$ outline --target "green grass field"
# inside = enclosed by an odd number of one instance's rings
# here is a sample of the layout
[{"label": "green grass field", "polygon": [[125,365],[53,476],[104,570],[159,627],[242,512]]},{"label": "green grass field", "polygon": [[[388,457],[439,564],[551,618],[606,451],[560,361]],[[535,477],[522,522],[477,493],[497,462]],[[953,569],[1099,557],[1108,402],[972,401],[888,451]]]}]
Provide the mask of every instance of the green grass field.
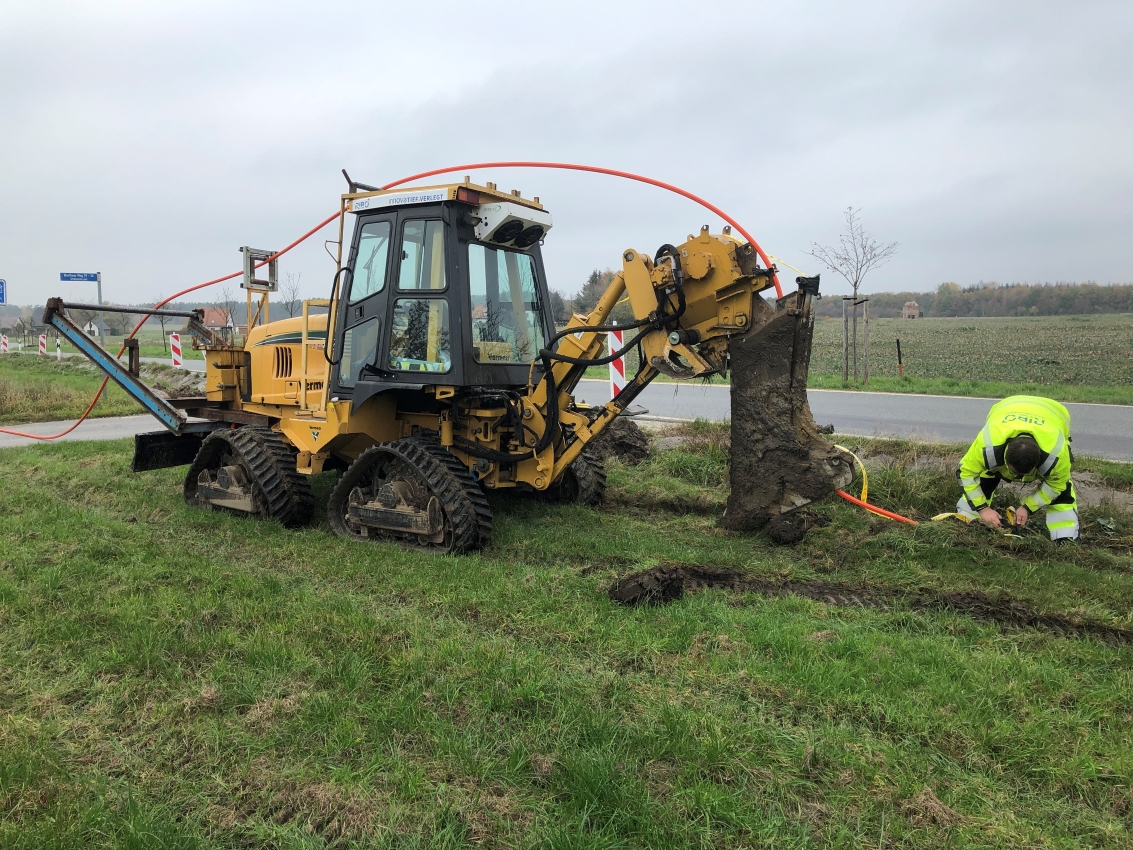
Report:
[{"label": "green grass field", "polygon": [[[103,376],[92,363],[81,357],[43,357],[33,354],[8,354],[0,357],[0,425],[71,419],[79,416],[87,407],[103,380]],[[188,384],[197,385],[199,375],[156,363],[141,363],[142,379],[153,388],[171,395],[185,395]],[[111,380],[95,406],[92,416],[119,416],[145,412],[141,406]]]},{"label": "green grass field", "polygon": [[[77,417],[86,409],[103,379],[85,359],[68,358],[58,361],[53,357],[40,357],[34,354],[0,354],[0,426],[41,421],[51,421]],[[142,412],[141,406],[111,381],[91,414],[95,416],[121,416]]]},{"label": "green grass field", "polygon": [[[1114,315],[1010,318],[923,319],[919,320],[881,319],[870,322],[870,385],[877,390],[999,397],[1019,392],[1036,392],[1059,400],[1133,404],[1133,314]],[[842,322],[838,320],[818,320],[816,326],[811,365],[811,386],[830,388],[841,385]],[[896,338],[901,339],[906,381],[897,380]]]},{"label": "green grass field", "polygon": [[[163,343],[160,330],[146,327],[137,336],[140,342],[140,357],[171,358],[168,340]],[[183,360],[203,360],[203,353],[192,348],[190,336],[186,333],[181,333],[182,356]],[[125,337],[117,336],[109,336],[103,343],[103,347],[112,353],[117,353],[124,343]],[[61,350],[65,353],[78,353],[77,349],[64,339],[61,345]],[[55,348],[54,341],[49,339],[48,349],[50,353],[54,353]],[[171,333],[173,329],[169,329],[166,334]]]},{"label": "green grass field", "polygon": [[[1035,533],[1016,540],[958,524],[897,525],[833,501],[817,508],[830,522],[793,549],[774,548],[763,536],[723,533],[714,522],[725,493],[726,429],[702,424],[686,429],[693,440],[634,469],[614,465],[607,503],[599,510],[493,498],[497,529],[490,549],[467,557],[433,557],[335,539],[323,523],[295,531],[182,506],[179,469],[131,476],[128,443],[73,443],[0,451],[0,845],[6,848],[121,847],[942,847],[1128,847],[1131,843],[1133,647],[1044,628],[1009,628],[960,608],[845,607],[795,596],[704,590],[665,606],[628,608],[609,602],[604,591],[619,574],[660,564],[727,567],[748,577],[917,593],[977,592],[1114,628],[1133,627],[1133,517],[1114,511],[1087,511],[1083,545],[1057,548]],[[871,446],[896,460],[870,475],[874,501],[922,519],[956,500],[954,476],[924,461],[957,451],[888,443]],[[1127,467],[1097,465],[1110,482],[1129,488]],[[1098,516],[1116,518],[1113,537],[1095,523]],[[314,482],[323,498],[332,483],[325,475]]]}]

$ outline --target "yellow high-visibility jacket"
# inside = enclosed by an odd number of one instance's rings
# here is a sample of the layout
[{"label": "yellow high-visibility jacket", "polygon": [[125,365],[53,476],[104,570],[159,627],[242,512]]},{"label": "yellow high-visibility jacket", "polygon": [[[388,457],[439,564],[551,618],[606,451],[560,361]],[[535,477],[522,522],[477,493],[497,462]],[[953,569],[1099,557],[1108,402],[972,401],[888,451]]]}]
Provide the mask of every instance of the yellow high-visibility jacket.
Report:
[{"label": "yellow high-visibility jacket", "polygon": [[[1025,483],[1042,480],[1039,489],[1024,501],[1024,506],[1032,512],[1047,505],[1063,491],[1070,479],[1071,468],[1070,439],[1070,413],[1061,403],[1041,397],[1011,396],[997,403],[992,407],[984,427],[962,459],[960,466],[960,477],[965,496],[974,511],[988,506],[978,478],[997,474],[1010,481],[1020,480]],[[1023,434],[1030,434],[1046,456],[1033,471],[1019,478],[1010,472],[1004,457],[1007,441]]]}]

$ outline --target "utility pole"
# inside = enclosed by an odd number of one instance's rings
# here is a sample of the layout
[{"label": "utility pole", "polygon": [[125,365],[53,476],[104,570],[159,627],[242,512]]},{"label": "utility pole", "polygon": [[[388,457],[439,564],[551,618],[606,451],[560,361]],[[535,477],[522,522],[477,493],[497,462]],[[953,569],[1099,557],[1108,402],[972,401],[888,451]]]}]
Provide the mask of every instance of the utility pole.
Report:
[{"label": "utility pole", "polygon": [[868,385],[869,375],[869,312],[868,303],[869,299],[863,299],[864,325],[864,350],[863,379],[862,386]]},{"label": "utility pole", "polygon": [[853,301],[853,296],[843,296],[842,302],[843,322],[843,384],[847,384],[849,379],[849,330],[847,308],[847,301]]}]

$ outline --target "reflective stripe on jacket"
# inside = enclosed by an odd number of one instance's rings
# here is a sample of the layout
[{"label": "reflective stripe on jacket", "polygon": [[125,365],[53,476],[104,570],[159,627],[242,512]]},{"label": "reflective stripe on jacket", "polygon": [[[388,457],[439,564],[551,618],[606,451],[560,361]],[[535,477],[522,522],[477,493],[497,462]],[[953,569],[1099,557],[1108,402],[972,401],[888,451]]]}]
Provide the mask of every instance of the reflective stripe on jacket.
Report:
[{"label": "reflective stripe on jacket", "polygon": [[[1024,506],[1032,512],[1049,504],[1068,484],[1071,470],[1070,449],[1070,413],[1062,404],[1046,398],[1029,396],[1011,396],[997,403],[991,408],[985,425],[961,461],[959,475],[966,499],[975,512],[988,505],[979,482],[980,477],[998,475],[1007,480],[1028,483],[1041,479],[1039,489],[1024,501]],[[1004,458],[1007,441],[1023,434],[1032,436],[1045,456],[1036,469],[1020,478],[1010,471]]]}]

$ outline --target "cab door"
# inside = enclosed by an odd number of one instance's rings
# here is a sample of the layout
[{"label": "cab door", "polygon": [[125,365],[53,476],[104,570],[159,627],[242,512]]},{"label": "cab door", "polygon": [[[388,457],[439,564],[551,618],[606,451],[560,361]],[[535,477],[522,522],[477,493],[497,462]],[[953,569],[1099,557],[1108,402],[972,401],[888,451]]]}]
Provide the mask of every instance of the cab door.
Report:
[{"label": "cab door", "polygon": [[350,395],[359,381],[364,379],[371,369],[380,368],[378,349],[381,327],[386,312],[391,242],[394,232],[395,216],[390,214],[367,218],[360,222],[349,265],[348,284],[339,309],[343,318],[335,385],[339,394]]},{"label": "cab door", "polygon": [[459,365],[453,362],[454,341],[450,310],[448,281],[454,275],[452,251],[447,247],[453,232],[443,207],[405,212],[400,219],[399,250],[397,254],[397,275],[390,296],[393,300],[388,332],[388,360],[382,367],[391,371],[393,378],[408,378],[419,383],[443,383],[459,379]]}]

